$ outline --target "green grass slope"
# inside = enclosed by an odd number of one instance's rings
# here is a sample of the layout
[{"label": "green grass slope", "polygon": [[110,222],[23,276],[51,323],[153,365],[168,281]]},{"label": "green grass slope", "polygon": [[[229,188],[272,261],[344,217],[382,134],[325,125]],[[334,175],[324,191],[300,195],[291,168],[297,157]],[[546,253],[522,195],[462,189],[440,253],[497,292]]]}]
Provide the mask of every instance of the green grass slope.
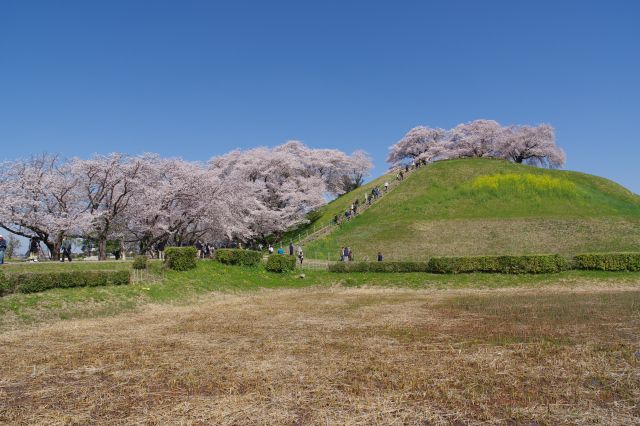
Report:
[{"label": "green grass slope", "polygon": [[[437,162],[411,173],[404,182],[369,209],[327,236],[311,242],[306,247],[307,257],[336,259],[340,247],[346,245],[352,248],[358,260],[374,259],[377,252],[382,251],[387,259],[419,260],[438,255],[518,254],[554,252],[569,255],[581,252],[597,252],[640,250],[640,197],[608,179],[577,172],[545,169],[496,160],[476,159],[461,159]],[[344,210],[355,198],[362,198],[365,190],[390,178],[383,176],[366,187],[345,195],[324,207],[316,216],[319,223]]]}]

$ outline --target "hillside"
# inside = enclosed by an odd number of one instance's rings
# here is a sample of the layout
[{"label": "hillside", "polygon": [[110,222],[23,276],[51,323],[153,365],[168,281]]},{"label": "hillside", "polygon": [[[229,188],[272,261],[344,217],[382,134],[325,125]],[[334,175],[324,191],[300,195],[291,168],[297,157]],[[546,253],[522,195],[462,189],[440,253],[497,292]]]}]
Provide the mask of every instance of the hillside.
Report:
[{"label": "hillside", "polygon": [[[379,249],[387,259],[423,259],[435,255],[512,254],[554,252],[568,255],[587,251],[619,251],[640,249],[640,197],[617,184],[606,179],[578,172],[544,169],[497,160],[464,159],[437,162],[412,172],[405,180],[366,211],[326,236],[308,243],[305,248],[308,257],[335,259],[341,246],[346,245],[352,248],[357,259],[373,259]],[[324,224],[343,211],[356,199],[363,199],[363,193],[391,178],[384,176],[330,203],[314,215],[314,224]]]}]

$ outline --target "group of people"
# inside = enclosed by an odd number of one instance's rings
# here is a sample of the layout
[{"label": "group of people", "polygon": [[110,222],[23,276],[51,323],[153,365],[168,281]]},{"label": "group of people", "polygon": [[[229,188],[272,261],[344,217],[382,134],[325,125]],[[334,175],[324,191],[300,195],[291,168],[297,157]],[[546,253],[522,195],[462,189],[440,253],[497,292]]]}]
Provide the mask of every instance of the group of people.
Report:
[{"label": "group of people", "polygon": [[[290,242],[288,249],[289,255],[292,256],[296,255],[298,259],[300,264],[302,265],[304,258],[304,252],[301,245],[299,246],[297,252],[297,256],[293,242]],[[280,255],[285,255],[285,249],[281,244],[276,252],[276,253]],[[275,250],[273,244],[268,244],[268,252],[270,255],[274,253]],[[260,244],[260,250],[262,247]]]},{"label": "group of people", "polygon": [[214,254],[215,250],[214,246],[207,242],[202,242],[201,240],[197,240],[195,244],[195,247],[197,251],[197,257],[203,259],[207,258],[211,258]]},{"label": "group of people", "polygon": [[353,252],[350,247],[341,247],[340,257],[342,262],[353,261]]},{"label": "group of people", "polygon": [[[344,262],[353,261],[354,257],[352,249],[348,247],[345,246],[341,248],[340,253],[340,260]],[[379,251],[377,254],[377,259],[378,263],[383,261],[383,256],[382,252]]]},{"label": "group of people", "polygon": [[[336,225],[340,225],[345,221],[349,221],[357,215],[360,208],[360,200],[356,199],[344,213],[335,215],[332,222]],[[376,200],[382,196],[383,190],[379,187],[374,187],[371,191],[364,194],[364,204],[370,205]],[[385,192],[388,190],[389,184],[387,181],[383,186]]]},{"label": "group of people", "polygon": [[406,164],[404,167],[404,171],[401,167],[396,177],[396,179],[400,181],[404,180],[405,174],[409,173],[409,171],[419,168],[422,166],[427,164],[427,161],[423,159],[418,159],[420,160],[415,160],[410,164]]}]

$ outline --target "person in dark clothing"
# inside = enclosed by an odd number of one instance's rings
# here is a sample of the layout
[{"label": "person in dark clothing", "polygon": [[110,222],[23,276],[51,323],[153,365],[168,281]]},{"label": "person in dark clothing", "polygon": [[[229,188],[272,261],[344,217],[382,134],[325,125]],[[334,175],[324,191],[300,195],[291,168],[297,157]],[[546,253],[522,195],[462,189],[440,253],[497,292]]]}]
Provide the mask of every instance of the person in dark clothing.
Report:
[{"label": "person in dark clothing", "polygon": [[164,255],[164,251],[166,246],[166,242],[165,240],[161,240],[156,244],[156,248],[158,253],[158,258],[159,260],[163,260],[165,259]]},{"label": "person in dark clothing", "polygon": [[203,246],[201,241],[199,240],[197,240],[195,244],[195,248],[197,249],[197,257],[199,258],[202,256]]},{"label": "person in dark clothing", "polygon": [[7,248],[7,243],[3,236],[1,234],[0,237],[0,265],[4,264],[4,260],[5,252]]},{"label": "person in dark clothing", "polygon": [[39,244],[39,240],[37,237],[33,237],[30,239],[29,250],[29,260],[32,261],[37,262],[38,260]]},{"label": "person in dark clothing", "polygon": [[60,261],[64,263],[65,257],[66,257],[70,263],[72,261],[71,257],[72,243],[70,239],[66,238],[63,240],[62,247],[62,255]]},{"label": "person in dark clothing", "polygon": [[381,252],[378,252],[377,256],[377,260],[378,262],[382,262],[383,260],[383,256]]},{"label": "person in dark clothing", "polygon": [[293,242],[290,242],[289,247],[289,255],[292,256],[294,255],[294,247],[292,243]]}]

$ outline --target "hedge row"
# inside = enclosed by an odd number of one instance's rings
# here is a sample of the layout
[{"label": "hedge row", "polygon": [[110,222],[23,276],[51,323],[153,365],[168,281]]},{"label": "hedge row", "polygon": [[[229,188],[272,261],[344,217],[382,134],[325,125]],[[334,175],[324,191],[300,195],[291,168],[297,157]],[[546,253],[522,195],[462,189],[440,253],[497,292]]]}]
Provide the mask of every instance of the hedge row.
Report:
[{"label": "hedge row", "polygon": [[197,251],[195,247],[169,247],[165,249],[165,259],[164,264],[169,268],[178,271],[184,271],[196,268]]},{"label": "hedge row", "polygon": [[258,251],[239,249],[218,249],[215,253],[215,260],[224,264],[246,266],[256,266],[260,264],[262,260],[262,253]]},{"label": "hedge row", "polygon": [[516,274],[526,273],[530,274],[543,273],[551,273],[560,272],[564,270],[570,269],[570,263],[566,258],[560,255],[555,254],[551,255],[533,255],[511,256],[480,256],[458,257],[438,257],[430,259],[428,265],[429,272],[438,273],[459,273],[480,272],[493,273]]},{"label": "hedge row", "polygon": [[281,272],[291,271],[295,269],[296,261],[296,257],[277,254],[273,254],[268,257],[265,267],[266,271],[282,273]]},{"label": "hedge row", "polygon": [[515,274],[520,273],[545,273],[558,272],[569,269],[570,264],[567,259],[559,255],[526,255],[522,256],[483,256],[461,257],[437,257],[425,262],[340,262],[329,265],[329,270],[333,272],[416,272],[451,273],[486,272]]},{"label": "hedge row", "polygon": [[573,266],[575,269],[588,270],[616,271],[640,271],[640,253],[595,253],[593,254],[581,254],[574,257]]},{"label": "hedge row", "polygon": [[14,292],[25,293],[33,293],[55,288],[88,287],[115,285],[123,285],[128,284],[130,280],[129,271],[80,271],[58,272],[42,272],[14,273],[0,276],[0,293],[6,294]]},{"label": "hedge row", "polygon": [[338,262],[329,265],[329,271],[334,272],[428,272],[428,262]]}]

